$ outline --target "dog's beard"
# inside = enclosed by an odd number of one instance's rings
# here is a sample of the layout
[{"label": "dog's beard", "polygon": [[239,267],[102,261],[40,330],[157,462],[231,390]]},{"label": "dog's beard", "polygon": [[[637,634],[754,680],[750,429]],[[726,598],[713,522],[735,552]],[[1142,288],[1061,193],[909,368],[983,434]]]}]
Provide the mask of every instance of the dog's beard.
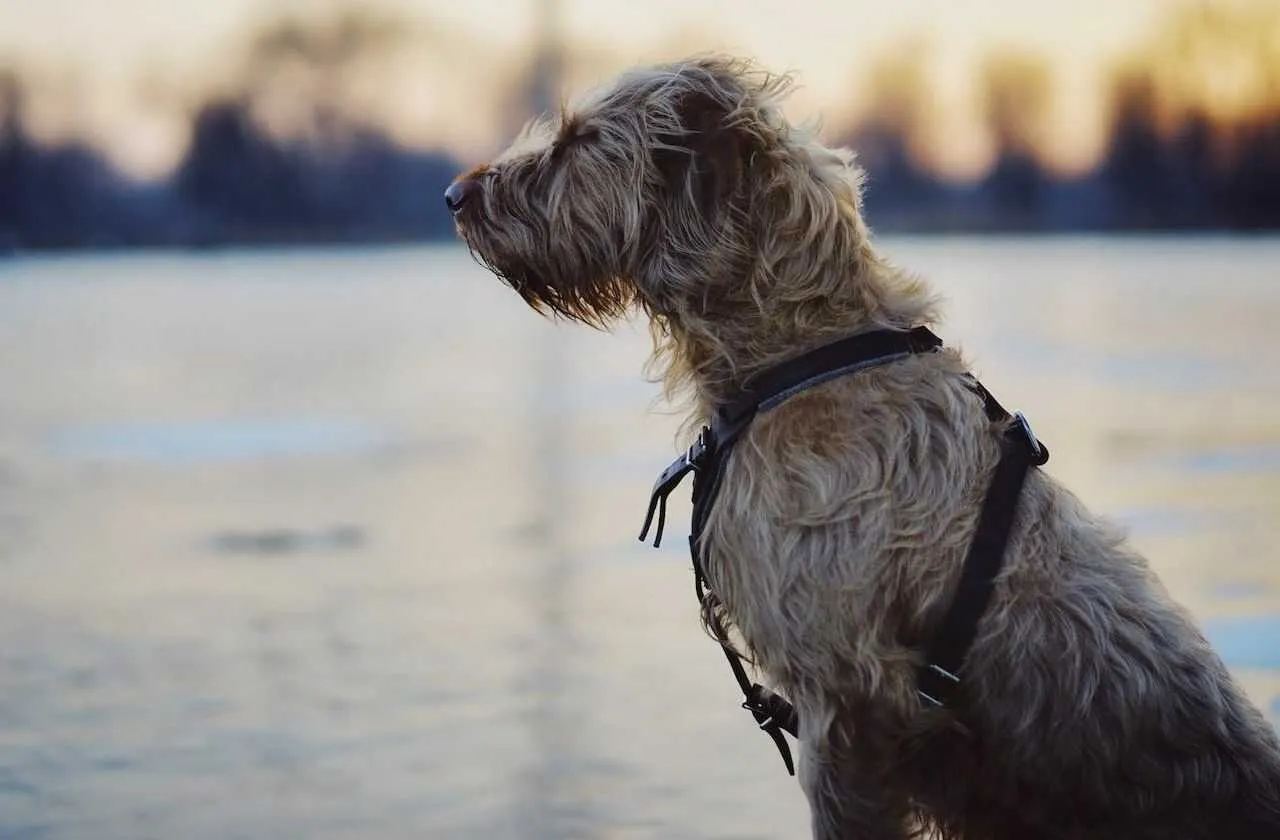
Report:
[{"label": "dog's beard", "polygon": [[535,311],[544,315],[555,315],[601,329],[622,318],[629,312],[636,300],[635,286],[621,278],[600,272],[578,269],[568,265],[561,265],[549,270],[536,266],[533,261],[524,261],[515,256],[500,255],[485,247],[478,230],[471,230],[466,240],[473,257],[518,294]]}]

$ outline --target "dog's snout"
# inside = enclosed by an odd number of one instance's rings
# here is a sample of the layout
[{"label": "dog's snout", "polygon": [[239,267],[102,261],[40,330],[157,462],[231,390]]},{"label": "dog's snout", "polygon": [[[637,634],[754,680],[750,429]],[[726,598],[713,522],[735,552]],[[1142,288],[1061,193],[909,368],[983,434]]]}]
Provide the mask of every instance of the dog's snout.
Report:
[{"label": "dog's snout", "polygon": [[444,193],[445,202],[450,212],[456,214],[473,198],[480,188],[480,183],[476,178],[464,177],[453,182]]}]

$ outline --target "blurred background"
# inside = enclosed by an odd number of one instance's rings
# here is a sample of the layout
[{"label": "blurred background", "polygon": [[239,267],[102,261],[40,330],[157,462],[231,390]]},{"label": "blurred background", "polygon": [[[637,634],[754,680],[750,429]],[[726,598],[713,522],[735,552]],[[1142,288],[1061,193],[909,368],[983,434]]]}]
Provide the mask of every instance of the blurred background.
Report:
[{"label": "blurred background", "polygon": [[[1127,529],[1263,710],[1280,720],[1280,366],[1280,2],[1271,0],[773,2],[548,0],[220,0],[0,0],[0,839],[16,838],[738,838],[807,837],[804,800],[744,711],[722,658],[699,628],[682,538],[654,552],[635,541],[653,477],[673,457],[679,420],[640,373],[650,345],[642,323],[606,335],[536,319],[455,242],[440,193],[455,173],[487,158],[531,115],[633,63],[713,50],[746,54],[800,79],[790,110],[797,121],[820,116],[825,139],[854,146],[870,174],[867,210],[883,251],[926,277],[948,300],[943,330],[1005,404],[1025,410],[1055,454],[1048,471]],[[687,528],[687,505],[673,504],[670,535]]]}]

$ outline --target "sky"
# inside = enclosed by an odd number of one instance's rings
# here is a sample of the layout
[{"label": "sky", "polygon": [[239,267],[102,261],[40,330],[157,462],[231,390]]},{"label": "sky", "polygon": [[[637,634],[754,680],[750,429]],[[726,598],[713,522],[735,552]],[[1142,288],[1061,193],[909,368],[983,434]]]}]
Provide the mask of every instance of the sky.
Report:
[{"label": "sky", "polygon": [[[185,142],[181,109],[221,82],[243,53],[246,37],[262,24],[286,14],[315,15],[351,5],[390,10],[424,22],[444,46],[423,59],[420,71],[404,71],[384,85],[385,111],[402,140],[442,145],[463,158],[489,154],[504,128],[494,90],[498,68],[527,49],[540,0],[373,0],[341,3],[333,0],[0,0],[0,65],[9,60],[35,70],[48,88],[74,91],[75,112],[43,117],[45,133],[90,132],[128,171],[152,175],[173,164]],[[798,116],[822,115],[828,124],[848,117],[859,96],[858,76],[870,61],[916,34],[931,40],[940,146],[935,164],[961,175],[984,165],[984,136],[972,116],[971,72],[984,52],[996,46],[1013,47],[1039,53],[1052,67],[1058,94],[1049,157],[1067,169],[1088,164],[1102,139],[1102,114],[1097,92],[1109,59],[1144,37],[1166,0],[776,0],[559,0],[562,31],[570,42],[591,47],[613,70],[658,56],[670,58],[673,45],[692,51],[717,49],[752,55],[768,68],[796,72],[801,86],[792,107]]]}]

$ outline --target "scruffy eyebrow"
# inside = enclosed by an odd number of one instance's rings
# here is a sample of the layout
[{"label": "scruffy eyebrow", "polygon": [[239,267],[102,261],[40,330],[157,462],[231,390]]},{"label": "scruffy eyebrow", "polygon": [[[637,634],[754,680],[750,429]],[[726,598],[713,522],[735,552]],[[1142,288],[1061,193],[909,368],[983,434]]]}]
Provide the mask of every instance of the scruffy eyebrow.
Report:
[{"label": "scruffy eyebrow", "polygon": [[599,129],[585,124],[585,120],[581,116],[561,111],[561,124],[552,145],[552,156],[558,156],[567,148],[576,143],[593,138],[599,135]]},{"label": "scruffy eyebrow", "polygon": [[598,135],[599,129],[588,127],[584,118],[579,114],[572,114],[562,110],[560,127],[556,138],[558,142],[571,142],[576,140]]}]

